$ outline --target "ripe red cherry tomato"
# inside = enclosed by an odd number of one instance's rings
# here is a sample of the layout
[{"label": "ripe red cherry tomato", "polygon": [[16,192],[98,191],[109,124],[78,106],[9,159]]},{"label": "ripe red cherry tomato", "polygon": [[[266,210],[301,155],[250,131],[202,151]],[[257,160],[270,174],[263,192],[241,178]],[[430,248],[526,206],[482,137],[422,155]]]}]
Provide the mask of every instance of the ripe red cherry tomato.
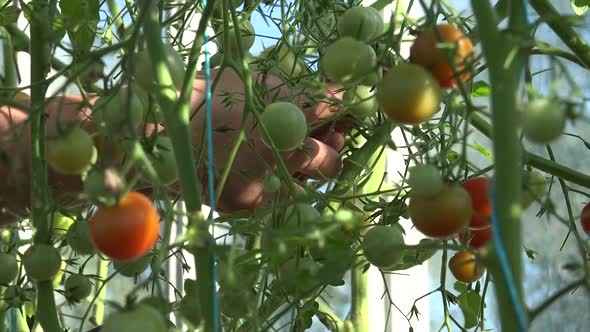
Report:
[{"label": "ripe red cherry tomato", "polygon": [[581,224],[585,233],[590,236],[590,202],[588,202],[582,210],[581,217]]},{"label": "ripe red cherry tomato", "polygon": [[142,194],[137,192],[128,192],[114,207],[100,207],[90,220],[90,231],[93,243],[98,250],[110,258],[121,261],[134,259],[143,256],[153,247],[157,240],[159,232],[159,218],[158,213],[150,200]]},{"label": "ripe red cherry tomato", "polygon": [[459,231],[459,239],[463,242],[467,242],[470,247],[475,248],[480,248],[487,244],[491,239],[493,235],[491,226],[489,219],[492,214],[492,203],[489,194],[489,179],[484,177],[478,177],[469,179],[463,184],[463,188],[469,193],[472,203],[473,214],[466,231]]},{"label": "ripe red cherry tomato", "polygon": [[[410,52],[410,62],[420,65],[429,70],[438,81],[442,88],[448,88],[456,85],[457,81],[453,75],[453,71],[449,61],[451,58],[457,73],[460,73],[460,79],[464,82],[470,78],[471,74],[468,70],[468,64],[472,61],[473,55],[473,45],[471,40],[460,30],[454,26],[447,24],[438,24],[436,29],[432,27],[424,30],[418,35],[411,47]],[[442,43],[455,45],[455,47],[450,49],[439,47]]]}]

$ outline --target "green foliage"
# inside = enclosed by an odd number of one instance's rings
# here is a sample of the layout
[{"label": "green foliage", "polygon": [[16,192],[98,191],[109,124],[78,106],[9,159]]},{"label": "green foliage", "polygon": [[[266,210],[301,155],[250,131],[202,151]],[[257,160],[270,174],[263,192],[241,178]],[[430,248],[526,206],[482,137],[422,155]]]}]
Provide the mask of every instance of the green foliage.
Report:
[{"label": "green foliage", "polygon": [[99,20],[99,10],[100,4],[99,0],[60,0],[59,3],[67,33],[77,54],[84,54],[88,52],[92,46],[96,38],[96,27]]},{"label": "green foliage", "polygon": [[571,0],[571,5],[573,9],[577,15],[583,15],[590,7],[590,0]]}]

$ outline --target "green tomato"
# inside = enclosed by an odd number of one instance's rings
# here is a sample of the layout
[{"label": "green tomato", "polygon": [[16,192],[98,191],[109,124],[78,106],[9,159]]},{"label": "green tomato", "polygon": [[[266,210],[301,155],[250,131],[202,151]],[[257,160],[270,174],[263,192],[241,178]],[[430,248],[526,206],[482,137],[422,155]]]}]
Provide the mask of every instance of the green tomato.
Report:
[{"label": "green tomato", "polygon": [[168,329],[166,322],[162,314],[152,307],[147,305],[140,305],[137,307],[128,311],[115,312],[107,316],[100,331],[103,332],[166,332]]},{"label": "green tomato", "polygon": [[176,181],[178,177],[176,162],[172,143],[171,139],[159,134],[154,143],[154,150],[150,157],[150,159],[161,183],[165,185],[169,185]]},{"label": "green tomato", "polygon": [[383,32],[384,26],[383,20],[379,12],[374,7],[359,7],[361,6],[348,9],[340,18],[338,21],[337,28],[340,37],[352,37],[361,41],[367,42],[381,34]]},{"label": "green tomato", "polygon": [[62,236],[66,234],[70,226],[74,223],[74,219],[67,217],[57,211],[53,213],[52,223],[51,226],[53,235]]},{"label": "green tomato", "polygon": [[296,258],[291,259],[279,267],[279,279],[284,291],[289,294],[296,297],[303,297],[307,295],[319,285],[317,274],[321,266],[310,258],[305,256],[304,258],[294,259]]},{"label": "green tomato", "polygon": [[358,118],[364,118],[369,117],[375,114],[378,110],[379,105],[372,87],[360,85],[355,88],[347,89],[343,96],[343,101],[348,105],[348,109],[352,115]]},{"label": "green tomato", "polygon": [[79,255],[91,255],[95,253],[95,248],[92,242],[89,228],[87,220],[77,220],[71,225],[66,234],[66,241],[75,253]]},{"label": "green tomato", "polygon": [[345,11],[346,7],[342,0],[325,2],[315,1],[310,1],[305,3],[303,7],[305,10],[303,13],[303,19],[301,25],[305,33],[318,42],[324,42],[335,32],[338,19],[341,13]]},{"label": "green tomato", "polygon": [[[144,50],[136,54],[135,59],[134,73],[136,81],[146,92],[156,92],[158,89],[158,85],[156,81],[156,66],[153,65],[147,49]],[[185,67],[185,63],[181,55],[169,44],[165,44],[163,48],[164,58],[169,68],[173,83],[175,87],[180,88],[182,85],[186,71]]]},{"label": "green tomato", "polygon": [[240,289],[232,288],[230,289],[220,288],[218,292],[219,302],[219,309],[222,314],[229,318],[240,318],[245,317],[254,312],[256,308],[256,299],[250,291],[249,289]]},{"label": "green tomato", "polygon": [[403,236],[400,230],[394,227],[380,225],[376,225],[367,232],[362,243],[362,248],[365,256],[369,262],[379,268],[386,269],[400,262],[404,254],[404,250],[398,247],[404,245],[404,241]]},{"label": "green tomato", "polygon": [[[220,50],[224,53],[228,53],[236,57],[239,53],[238,41],[237,41],[235,28],[233,24],[234,23],[230,23],[230,27],[227,33],[223,30],[223,25],[221,28],[219,39]],[[239,27],[241,43],[244,51],[248,51],[253,45],[255,40],[255,31],[253,26],[249,19],[241,19],[239,23]],[[229,49],[225,50],[225,38],[229,38]]]},{"label": "green tomato", "polygon": [[126,261],[121,261],[113,260],[113,265],[115,269],[122,275],[128,277],[135,277],[142,273],[146,271],[150,264],[152,257],[151,255],[147,255],[137,259]]},{"label": "green tomato", "polygon": [[548,188],[548,181],[540,172],[536,171],[527,172],[523,178],[522,204],[525,209],[529,207],[532,203],[543,198],[547,194]]},{"label": "green tomato", "polygon": [[443,184],[443,180],[440,171],[435,166],[427,164],[417,165],[409,169],[409,173],[408,183],[412,191],[413,195],[424,196],[433,196],[442,190]]},{"label": "green tomato", "polygon": [[65,296],[68,301],[76,303],[81,301],[87,298],[91,294],[92,290],[92,283],[89,277],[84,275],[78,274],[71,274],[66,280],[64,286]]},{"label": "green tomato", "polygon": [[286,220],[285,224],[293,226],[294,225],[303,225],[317,222],[321,220],[321,214],[312,205],[305,203],[298,203],[287,208],[286,216]]},{"label": "green tomato", "polygon": [[529,102],[525,107],[523,114],[523,131],[526,138],[532,142],[545,144],[551,142],[561,136],[565,127],[566,121],[566,109],[562,107],[558,101],[550,99],[540,98]]},{"label": "green tomato", "polygon": [[271,65],[270,72],[274,72],[289,77],[299,77],[308,73],[307,67],[301,55],[297,56],[286,44],[281,46],[276,46],[268,48],[262,52],[259,58],[265,62],[270,61]]},{"label": "green tomato", "polygon": [[5,253],[0,253],[0,285],[4,285],[8,284],[13,281],[18,274],[18,266],[16,258],[12,255]]},{"label": "green tomato", "polygon": [[95,105],[97,109],[93,114],[93,118],[100,132],[106,136],[117,134],[122,130],[126,132],[130,125],[134,130],[138,128],[142,121],[144,116],[145,110],[144,104],[135,89],[131,89],[131,95],[127,87],[122,87],[114,94],[110,96],[101,97],[99,101]]},{"label": "green tomato", "polygon": [[342,37],[327,47],[320,58],[320,67],[327,78],[337,83],[341,83],[346,85],[354,84],[364,79],[376,68],[377,62],[375,51],[368,45],[351,37]]},{"label": "green tomato", "polygon": [[[279,151],[290,151],[295,149],[302,145],[307,135],[307,124],[305,116],[301,110],[294,104],[287,102],[276,102],[267,106],[260,117],[261,124],[267,130],[270,137]],[[267,146],[271,146],[266,140],[265,135],[259,127],[259,132],[263,141]]]},{"label": "green tomato", "polygon": [[53,279],[58,273],[61,267],[62,259],[58,250],[53,246],[45,244],[34,244],[26,250],[22,258],[22,263],[29,278],[34,281],[45,281]]},{"label": "green tomato", "polygon": [[276,192],[280,189],[281,183],[280,178],[274,174],[270,174],[264,177],[264,187],[267,192]]},{"label": "green tomato", "polygon": [[85,131],[79,127],[75,127],[64,135],[47,141],[47,162],[56,172],[68,175],[75,175],[83,173],[92,163],[94,145],[91,136]]},{"label": "green tomato", "polygon": [[379,66],[378,65],[377,70],[372,71],[367,75],[365,77],[360,83],[360,85],[367,86],[371,87],[377,85],[381,80],[383,76],[383,69]]}]

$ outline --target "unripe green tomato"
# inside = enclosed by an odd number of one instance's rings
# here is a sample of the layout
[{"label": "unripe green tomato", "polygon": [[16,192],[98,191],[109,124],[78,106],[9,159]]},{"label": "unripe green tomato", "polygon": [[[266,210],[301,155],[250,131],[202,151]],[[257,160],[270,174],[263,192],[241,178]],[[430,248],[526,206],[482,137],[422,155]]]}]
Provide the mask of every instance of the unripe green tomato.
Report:
[{"label": "unripe green tomato", "polygon": [[[239,49],[238,42],[236,36],[236,32],[235,28],[231,22],[230,27],[228,31],[226,32],[222,30],[220,31],[219,40],[220,49],[223,53],[227,53],[231,54],[235,56],[239,54]],[[239,27],[241,43],[244,51],[248,51],[253,45],[255,40],[255,31],[253,26],[249,19],[241,19],[239,23]],[[229,48],[227,51],[225,48],[225,38],[229,38]]]},{"label": "unripe green tomato", "polygon": [[[134,73],[136,81],[146,92],[156,92],[158,88],[156,68],[152,63],[147,48],[136,54],[134,58]],[[164,44],[163,51],[165,60],[168,65],[174,86],[180,88],[182,85],[186,71],[185,67],[185,63],[181,55],[169,44]]]},{"label": "unripe green tomato", "polygon": [[338,20],[337,29],[340,37],[352,37],[361,41],[367,42],[376,37],[383,32],[384,24],[380,14],[374,7],[362,7],[353,7],[347,10]]},{"label": "unripe green tomato", "polygon": [[522,202],[523,208],[527,208],[534,202],[543,198],[547,194],[548,188],[548,181],[540,172],[536,171],[530,171],[532,172],[527,172],[523,178],[523,183]]},{"label": "unripe green tomato", "polygon": [[87,220],[77,220],[71,225],[66,234],[66,241],[75,253],[79,255],[91,255],[95,253],[95,248],[92,242],[88,224]]},{"label": "unripe green tomato", "polygon": [[221,287],[218,292],[219,302],[219,309],[222,314],[229,318],[240,318],[248,316],[251,313],[255,312],[256,306],[256,299],[250,291],[249,289],[232,288],[226,289]]},{"label": "unripe green tomato", "polygon": [[372,87],[360,85],[355,88],[347,89],[343,96],[343,101],[348,105],[348,109],[352,115],[358,118],[364,118],[369,117],[375,114],[378,110],[379,105]]},{"label": "unripe green tomato", "polygon": [[137,259],[126,261],[121,261],[113,260],[113,265],[115,269],[122,275],[128,277],[135,277],[142,273],[146,271],[150,264],[152,257],[151,255],[147,255]]},{"label": "unripe green tomato", "polygon": [[427,164],[417,165],[410,168],[409,173],[408,183],[412,191],[413,195],[423,196],[428,197],[440,192],[443,186],[443,180],[440,171],[435,166]]},{"label": "unripe green tomato", "polygon": [[5,253],[0,253],[0,285],[4,285],[8,284],[14,280],[18,273],[18,266],[16,258],[12,255]]},{"label": "unripe green tomato", "polygon": [[[260,117],[260,122],[259,126],[264,126],[276,147],[279,151],[290,151],[295,149],[302,145],[307,135],[307,123],[304,113],[295,105],[288,102],[276,102],[267,106]],[[258,129],[263,142],[270,147],[261,128]]]},{"label": "unripe green tomato", "polygon": [[311,205],[306,203],[296,203],[295,205],[291,206],[287,209],[286,216],[286,225],[303,225],[311,223],[318,222],[321,218],[321,216],[317,209]]},{"label": "unripe green tomato", "polygon": [[381,80],[383,76],[383,70],[380,66],[376,68],[378,69],[372,71],[368,74],[365,77],[360,83],[360,85],[369,86],[371,87],[377,85]]},{"label": "unripe green tomato", "polygon": [[342,37],[326,47],[324,52],[320,58],[320,68],[327,78],[337,83],[348,84],[352,84],[357,83],[362,80],[376,68],[377,62],[376,54],[372,47],[363,42],[357,40],[351,37]]},{"label": "unripe green tomato", "polygon": [[273,174],[270,174],[264,177],[264,187],[267,192],[277,192],[280,188],[281,182],[279,177]]},{"label": "unripe green tomato", "polygon": [[51,223],[52,233],[55,235],[62,236],[66,234],[70,226],[74,223],[74,219],[67,217],[57,211],[53,213],[52,224]]},{"label": "unripe green tomato", "polygon": [[59,251],[51,245],[43,244],[34,244],[26,250],[22,258],[22,263],[29,278],[34,281],[44,281],[53,279],[58,273],[60,269],[62,261]]},{"label": "unripe green tomato", "polygon": [[317,272],[321,266],[310,258],[307,257],[297,259],[293,258],[283,264],[279,268],[279,278],[284,291],[289,294],[296,297],[300,297],[307,294],[316,287],[320,285],[317,276]]},{"label": "unripe green tomato", "polygon": [[92,290],[92,283],[89,277],[84,275],[78,274],[71,274],[66,280],[64,286],[65,296],[68,301],[73,302],[79,302],[87,298],[91,294]]},{"label": "unripe green tomato", "polygon": [[308,69],[303,59],[302,55],[298,56],[287,45],[283,45],[277,50],[278,45],[265,49],[259,57],[263,61],[272,61],[273,66],[271,68],[270,72],[275,72],[280,75],[284,75],[288,77],[299,77],[308,73]]},{"label": "unripe green tomato", "polygon": [[166,321],[160,312],[148,305],[140,305],[131,310],[125,311],[115,312],[107,316],[100,331],[105,332],[167,332],[168,328],[166,325]]},{"label": "unripe green tomato", "polygon": [[380,225],[376,225],[369,230],[365,235],[362,244],[362,248],[365,256],[369,262],[379,268],[386,269],[391,267],[400,262],[403,256],[404,252],[403,248],[398,248],[405,244],[403,236],[400,230],[395,227]]},{"label": "unripe green tomato", "polygon": [[120,131],[127,131],[131,126],[134,130],[138,128],[143,119],[145,111],[145,107],[138,94],[134,89],[129,89],[126,87],[121,87],[114,95],[110,96],[101,97],[95,105],[97,109],[93,114],[93,118],[100,132],[106,136],[120,133]]},{"label": "unripe green tomato", "polygon": [[176,162],[172,142],[170,138],[159,134],[154,145],[154,151],[150,157],[150,159],[161,183],[165,185],[171,184],[177,180],[178,176]]},{"label": "unripe green tomato", "polygon": [[523,131],[526,138],[533,142],[546,144],[560,137],[565,127],[566,121],[566,112],[565,108],[561,106],[559,102],[553,99],[539,98],[528,103],[525,107],[523,113]]},{"label": "unripe green tomato", "polygon": [[71,175],[82,174],[92,163],[94,145],[91,136],[81,128],[75,127],[64,135],[47,141],[47,161],[53,170],[62,174]]}]

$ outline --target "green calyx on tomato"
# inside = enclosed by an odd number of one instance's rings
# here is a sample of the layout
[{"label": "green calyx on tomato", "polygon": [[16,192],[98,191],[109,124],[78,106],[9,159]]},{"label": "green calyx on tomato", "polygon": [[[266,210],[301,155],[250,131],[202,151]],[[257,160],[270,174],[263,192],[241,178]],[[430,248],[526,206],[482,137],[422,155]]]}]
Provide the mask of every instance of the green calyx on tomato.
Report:
[{"label": "green calyx on tomato", "polygon": [[58,250],[53,246],[45,244],[34,244],[26,250],[22,258],[22,263],[29,278],[34,281],[45,281],[53,279],[58,273],[61,267],[62,259]]},{"label": "green calyx on tomato", "polygon": [[150,199],[144,195],[138,192],[129,192],[123,196],[115,206],[109,207],[100,207],[92,217],[89,224],[92,241],[95,247],[101,252],[107,256],[115,260],[130,260],[138,258],[146,254],[155,244],[158,238],[159,232],[159,216],[157,211]]},{"label": "green calyx on tomato", "polygon": [[93,140],[89,134],[81,128],[74,127],[63,135],[47,141],[47,161],[51,168],[57,172],[62,174],[71,175],[81,174],[91,166],[94,152]]},{"label": "green calyx on tomato", "polygon": [[320,67],[325,76],[332,81],[346,85],[353,85],[358,83],[363,80],[375,70],[377,66],[377,60],[375,52],[372,47],[363,42],[350,37],[342,37],[326,47],[320,58]]},{"label": "green calyx on tomato", "polygon": [[379,105],[372,87],[361,85],[357,86],[357,87],[346,90],[343,96],[343,100],[349,112],[354,116],[361,119],[369,117],[374,115],[378,110]]},{"label": "green calyx on tomato", "polygon": [[9,285],[6,289],[2,295],[2,298],[8,307],[13,308],[20,308],[24,304],[31,301],[34,296],[30,291],[26,290],[19,286],[15,285]]},{"label": "green calyx on tomato", "polygon": [[[259,126],[263,126],[269,134],[271,140],[279,151],[290,151],[300,147],[303,143],[307,135],[307,124],[305,116],[301,110],[294,104],[287,102],[276,102],[266,106],[260,117],[260,121]],[[267,140],[261,128],[258,129],[263,142],[270,147],[271,145]]]},{"label": "green calyx on tomato", "polygon": [[443,186],[443,180],[440,171],[435,166],[427,164],[413,166],[409,170],[409,174],[408,183],[412,191],[413,195],[429,197],[436,194],[442,190]]},{"label": "green calyx on tomato", "polygon": [[165,320],[161,313],[154,308],[148,305],[139,305],[131,310],[115,312],[107,316],[100,331],[105,332],[167,332],[168,328]]},{"label": "green calyx on tomato", "polygon": [[122,261],[114,260],[113,263],[114,268],[122,275],[128,277],[136,277],[146,271],[150,265],[152,258],[151,254],[132,260]]},{"label": "green calyx on tomato", "polygon": [[71,225],[66,234],[66,241],[75,253],[79,255],[91,255],[95,253],[95,249],[91,239],[89,227],[87,220],[77,220]]},{"label": "green calyx on tomato", "polygon": [[[156,68],[152,61],[146,48],[134,56],[134,68],[135,82],[148,92],[156,92],[158,88],[156,80],[157,75]],[[180,88],[182,85],[186,71],[185,67],[185,63],[181,55],[169,44],[164,44],[163,51],[165,61],[168,66],[173,83],[176,88]]]},{"label": "green calyx on tomato", "polygon": [[169,185],[177,181],[178,176],[175,157],[172,142],[169,137],[162,135],[158,135],[156,139],[154,140],[152,152],[150,155],[150,159],[160,182],[165,185]]},{"label": "green calyx on tomato", "polygon": [[383,33],[384,27],[383,19],[378,11],[372,7],[362,7],[353,7],[345,11],[343,15],[338,19],[337,28],[338,32],[341,37],[351,37],[361,41],[368,42]]},{"label": "green calyx on tomato", "polygon": [[92,290],[92,283],[89,277],[84,275],[78,274],[71,274],[65,281],[64,287],[65,295],[66,299],[70,302],[77,303],[87,298],[91,294]]},{"label": "green calyx on tomato", "polygon": [[362,244],[363,253],[369,262],[377,267],[385,269],[389,268],[400,262],[403,256],[404,251],[403,247],[405,243],[402,233],[398,227],[394,226],[377,225],[368,230],[363,239]]},{"label": "green calyx on tomato", "polygon": [[441,99],[441,92],[437,82],[434,79],[431,74],[421,67],[413,64],[401,64],[386,72],[378,86],[377,93],[377,98],[382,109],[392,120],[403,124],[414,125],[427,121],[439,110],[439,106]]},{"label": "green calyx on tomato", "polygon": [[18,264],[15,256],[5,253],[0,253],[0,285],[7,285],[15,279],[18,274]]},{"label": "green calyx on tomato", "polygon": [[566,125],[566,109],[560,104],[558,100],[543,98],[538,98],[525,105],[523,112],[523,131],[526,138],[532,142],[544,144],[550,143],[560,137]]},{"label": "green calyx on tomato", "polygon": [[435,195],[427,197],[411,194],[409,206],[410,217],[416,229],[425,235],[432,238],[446,238],[457,234],[470,220],[472,216],[472,206],[471,199],[468,192],[462,187],[458,185],[449,185],[445,184],[441,190]]}]

